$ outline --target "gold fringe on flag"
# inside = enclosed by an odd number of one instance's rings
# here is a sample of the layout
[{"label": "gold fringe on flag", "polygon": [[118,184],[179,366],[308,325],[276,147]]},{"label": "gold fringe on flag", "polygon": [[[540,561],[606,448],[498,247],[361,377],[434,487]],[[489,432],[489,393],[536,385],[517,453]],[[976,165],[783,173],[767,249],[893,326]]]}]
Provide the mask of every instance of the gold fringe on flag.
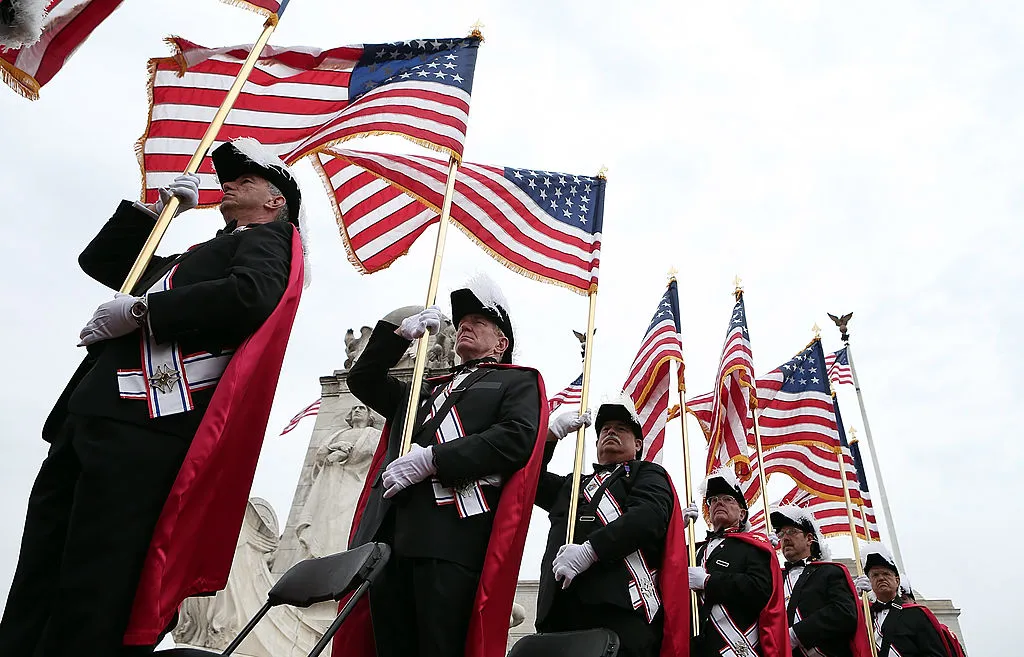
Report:
[{"label": "gold fringe on flag", "polygon": [[30,100],[38,100],[39,96],[40,86],[38,82],[35,78],[4,59],[0,58],[0,79],[20,95]]}]

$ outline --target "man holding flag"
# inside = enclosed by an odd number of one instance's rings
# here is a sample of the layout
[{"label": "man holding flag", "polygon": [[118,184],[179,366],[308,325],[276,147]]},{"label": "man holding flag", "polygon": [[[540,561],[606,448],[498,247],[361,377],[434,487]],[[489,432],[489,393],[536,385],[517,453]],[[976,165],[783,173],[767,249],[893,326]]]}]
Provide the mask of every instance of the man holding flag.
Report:
[{"label": "man holding flag", "polygon": [[[0,628],[0,654],[57,657],[87,654],[102,657],[121,654],[123,644],[153,647],[183,598],[224,587],[302,285],[304,267],[299,233],[301,195],[291,171],[253,139],[242,139],[221,145],[211,155],[223,189],[220,209],[226,225],[214,238],[173,257],[154,257],[135,289],[101,305],[79,335],[89,353],[68,384],[43,427],[43,438],[51,444],[30,496],[21,553]],[[124,200],[79,258],[82,269],[102,284],[118,290],[144,243],[162,206],[175,196],[186,210],[197,205],[198,180],[183,174],[150,207]]]},{"label": "man holding flag", "polygon": [[[349,372],[348,384],[354,395],[390,421],[385,426],[354,516],[351,548],[374,540],[392,545],[392,557],[368,595],[374,642],[377,657],[450,657],[503,655],[516,582],[547,429],[547,408],[542,379],[536,370],[513,365],[514,335],[507,301],[493,282],[480,275],[468,285],[451,293],[453,325],[457,326],[455,350],[462,363],[448,375],[429,380],[419,406],[411,451],[399,456],[409,385],[389,374],[413,341],[441,327],[441,312],[434,306],[405,319],[399,326],[380,320],[372,333],[366,347]],[[337,653],[365,657],[373,654],[358,615],[336,636]]]},{"label": "man holding flag", "polygon": [[[581,630],[602,627],[613,630],[620,639],[619,654],[625,657],[655,657],[660,654],[685,656],[689,650],[688,623],[690,598],[685,589],[659,586],[659,582],[673,582],[682,579],[687,562],[680,511],[669,476],[662,466],[642,459],[644,443],[641,423],[631,398],[623,393],[620,399],[600,405],[596,418],[598,462],[592,474],[583,478],[573,542],[565,546],[573,475],[562,476],[544,471],[538,486],[536,504],[548,512],[551,524],[541,569],[536,626],[542,632]],[[558,441],[591,421],[588,413],[581,415],[568,411],[551,420],[545,452],[545,464],[550,461]]]},{"label": "man holding flag", "polygon": [[[692,644],[695,657],[790,657],[790,647],[781,574],[775,559],[774,549],[764,536],[750,533],[747,504],[738,479],[731,466],[724,466],[708,476],[703,485],[705,517],[713,530],[696,551],[698,565],[689,567],[689,588],[697,592],[700,626]],[[695,519],[698,513],[696,505],[690,505],[683,514],[687,521]]]}]

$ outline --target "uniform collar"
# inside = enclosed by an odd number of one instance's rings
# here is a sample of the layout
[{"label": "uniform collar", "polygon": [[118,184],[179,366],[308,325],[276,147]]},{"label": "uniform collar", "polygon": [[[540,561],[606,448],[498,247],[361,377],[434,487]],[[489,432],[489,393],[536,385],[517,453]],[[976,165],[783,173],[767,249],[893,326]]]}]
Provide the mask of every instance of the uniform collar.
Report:
[{"label": "uniform collar", "polygon": [[480,365],[486,363],[498,363],[497,359],[492,356],[488,356],[480,359],[474,359],[461,363],[450,368],[450,374],[457,374],[475,369]]}]

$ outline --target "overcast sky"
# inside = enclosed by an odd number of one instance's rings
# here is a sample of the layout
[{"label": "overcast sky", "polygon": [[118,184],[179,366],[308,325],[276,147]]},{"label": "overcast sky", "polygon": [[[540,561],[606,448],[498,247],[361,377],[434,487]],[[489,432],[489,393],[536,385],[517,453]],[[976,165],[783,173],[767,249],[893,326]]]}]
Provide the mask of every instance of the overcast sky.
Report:
[{"label": "overcast sky", "polygon": [[[712,385],[731,306],[732,278],[743,277],[755,367],[765,374],[805,346],[817,321],[828,352],[841,346],[826,313],[855,312],[851,327],[859,371],[907,569],[923,595],[954,600],[972,656],[1011,654],[1023,575],[1001,543],[1024,539],[1012,502],[1023,457],[1016,390],[1023,359],[1010,330],[1021,323],[1022,172],[1021,63],[1024,58],[1024,7],[1014,2],[717,3],[391,2],[381,5],[315,0],[294,0],[273,39],[274,44],[316,46],[464,35],[478,18],[486,25],[475,78],[466,160],[594,175],[602,164],[609,166],[593,389],[597,400],[621,386],[672,265],[679,270],[683,335],[689,391],[699,395]],[[133,147],[146,121],[145,60],[168,53],[161,39],[172,33],[211,47],[251,42],[260,33],[260,17],[210,0],[128,0],[92,37],[34,103],[0,88],[4,153],[0,190],[8,231],[0,247],[5,312],[0,331],[7,358],[0,396],[4,424],[0,470],[0,596],[5,596],[15,566],[27,496],[46,447],[38,435],[44,418],[83,354],[75,346],[78,330],[110,293],[79,272],[75,257],[122,198],[136,198],[141,184]],[[347,261],[326,195],[310,164],[296,166],[309,206],[314,281],[299,310],[252,493],[271,501],[283,525],[313,424],[311,419],[284,439],[276,436],[289,417],[319,396],[318,377],[343,366],[343,333],[424,298],[433,245],[433,229],[394,267],[370,277],[359,276]],[[518,329],[519,360],[542,369],[552,394],[579,374],[578,345],[570,330],[586,327],[586,298],[514,275],[452,230],[440,287],[446,294],[476,271],[485,270],[505,288]],[[161,251],[173,253],[211,236],[221,222],[215,211],[192,211],[176,220]],[[547,521],[536,514],[522,576],[536,579]],[[679,421],[669,424],[665,464],[681,480]],[[839,392],[847,425],[863,428],[851,385]],[[421,152],[412,144],[365,140],[347,147]],[[705,461],[699,429],[690,424],[696,473]],[[792,485],[780,475],[768,484],[773,499]],[[562,446],[555,468],[569,470],[571,448]],[[848,539],[830,541],[838,555],[852,554]]]}]

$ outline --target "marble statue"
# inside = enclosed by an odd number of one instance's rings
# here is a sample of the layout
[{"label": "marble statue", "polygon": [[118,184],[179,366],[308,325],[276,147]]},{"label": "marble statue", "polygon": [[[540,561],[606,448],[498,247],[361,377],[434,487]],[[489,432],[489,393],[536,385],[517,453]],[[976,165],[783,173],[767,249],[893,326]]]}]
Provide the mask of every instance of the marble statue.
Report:
[{"label": "marble statue", "polygon": [[347,427],[333,432],[316,451],[313,463],[311,487],[296,526],[299,542],[306,552],[303,558],[322,557],[346,550],[355,506],[365,481],[370,462],[378,444],[381,430],[375,427],[376,419],[366,406],[357,402],[346,416]]}]

